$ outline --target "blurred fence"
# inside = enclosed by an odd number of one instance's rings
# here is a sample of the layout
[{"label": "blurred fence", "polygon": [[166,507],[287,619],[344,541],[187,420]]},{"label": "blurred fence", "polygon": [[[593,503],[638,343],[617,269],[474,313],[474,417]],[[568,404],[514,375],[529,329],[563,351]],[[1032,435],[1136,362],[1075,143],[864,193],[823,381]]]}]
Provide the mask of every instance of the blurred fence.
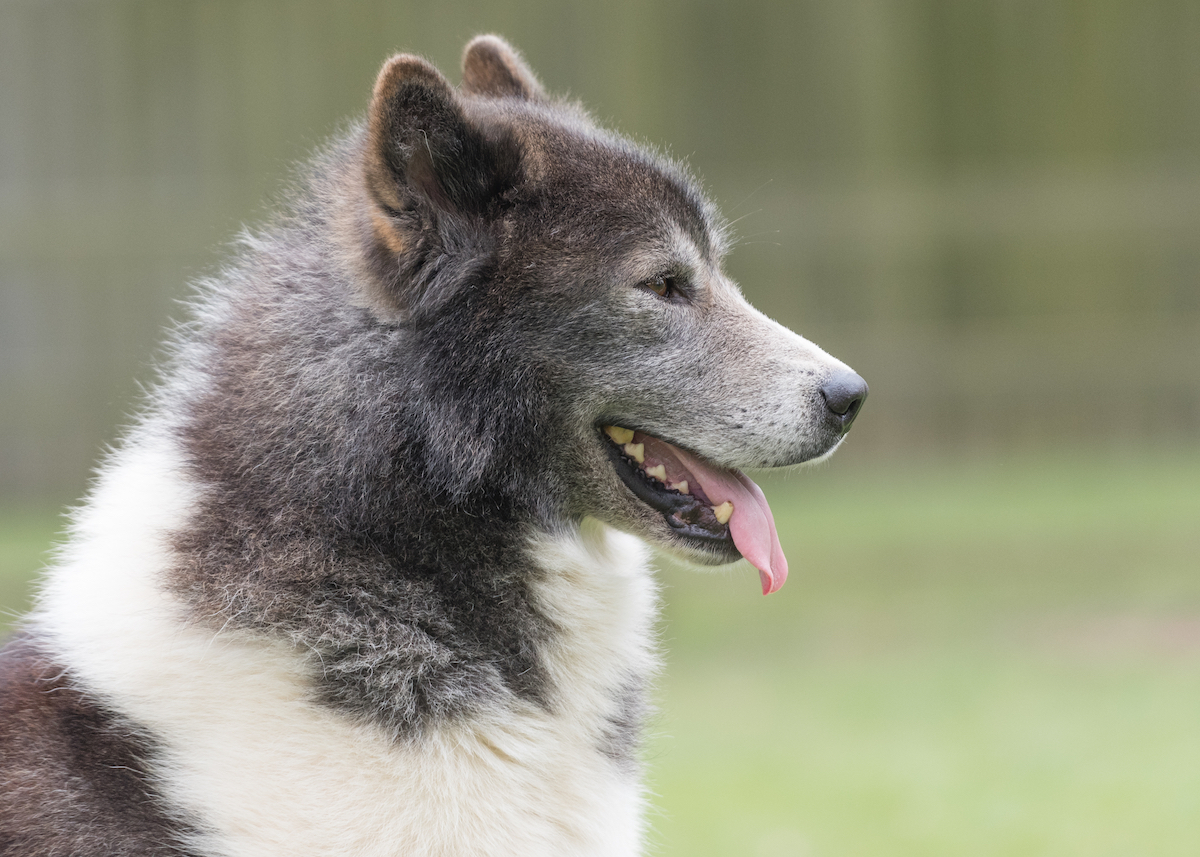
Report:
[{"label": "blurred fence", "polygon": [[397,48],[424,52],[455,79],[460,48],[477,31],[500,31],[522,49],[550,89],[580,98],[603,121],[689,158],[742,236],[728,266],[757,304],[853,364],[872,384],[872,398],[852,440],[861,451],[884,456],[938,448],[1079,442],[1156,442],[1195,438],[1200,429],[1200,5],[1188,0],[1107,0],[1091,3],[1020,0],[849,0],[693,2],[288,2],[12,0],[0,6],[0,495],[13,496],[75,492],[94,457],[137,401],[136,379],[151,380],[155,342],[189,281],[219,263],[222,244],[262,215],[294,162],[363,108],[377,65]]}]

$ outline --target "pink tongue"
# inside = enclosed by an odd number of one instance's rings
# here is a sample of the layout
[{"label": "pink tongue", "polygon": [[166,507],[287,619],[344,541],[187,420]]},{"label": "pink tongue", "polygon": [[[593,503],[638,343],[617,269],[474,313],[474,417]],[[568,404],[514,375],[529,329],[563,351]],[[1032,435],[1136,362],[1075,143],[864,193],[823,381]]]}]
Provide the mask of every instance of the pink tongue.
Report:
[{"label": "pink tongue", "polygon": [[[735,469],[717,468],[670,444],[639,432],[633,442],[645,444],[646,467],[659,462],[665,466],[669,484],[683,479],[696,480],[704,496],[715,506],[727,501],[732,502],[733,510],[729,523],[732,538],[741,555],[759,570],[764,595],[778,591],[786,580],[788,568],[777,534],[772,514],[762,490],[746,475]],[[693,482],[691,493],[697,493]]]}]

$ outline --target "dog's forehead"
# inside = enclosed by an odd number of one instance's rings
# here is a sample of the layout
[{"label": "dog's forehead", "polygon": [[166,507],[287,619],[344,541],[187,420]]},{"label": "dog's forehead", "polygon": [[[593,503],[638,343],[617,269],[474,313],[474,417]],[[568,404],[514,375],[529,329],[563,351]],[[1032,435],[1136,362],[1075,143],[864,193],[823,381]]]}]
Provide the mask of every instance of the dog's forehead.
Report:
[{"label": "dog's forehead", "polygon": [[583,120],[565,122],[560,115],[549,121],[543,115],[525,121],[519,131],[525,176],[541,205],[554,210],[553,222],[560,227],[569,221],[581,225],[600,242],[634,242],[674,248],[690,258],[718,260],[725,252],[724,222],[684,166]]}]

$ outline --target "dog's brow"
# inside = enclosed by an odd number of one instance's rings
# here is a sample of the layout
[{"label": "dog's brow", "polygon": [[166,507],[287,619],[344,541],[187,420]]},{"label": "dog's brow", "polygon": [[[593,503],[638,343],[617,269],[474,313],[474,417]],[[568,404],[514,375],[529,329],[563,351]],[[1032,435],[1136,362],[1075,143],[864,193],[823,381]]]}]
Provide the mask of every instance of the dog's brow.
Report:
[{"label": "dog's brow", "polygon": [[709,266],[705,257],[688,231],[674,220],[667,220],[663,237],[652,244],[634,251],[627,257],[629,268],[627,274],[632,279],[638,280],[669,272],[691,276]]},{"label": "dog's brow", "polygon": [[676,222],[672,224],[671,235],[672,256],[692,270],[697,270],[705,266],[705,255],[690,232],[680,224]]}]

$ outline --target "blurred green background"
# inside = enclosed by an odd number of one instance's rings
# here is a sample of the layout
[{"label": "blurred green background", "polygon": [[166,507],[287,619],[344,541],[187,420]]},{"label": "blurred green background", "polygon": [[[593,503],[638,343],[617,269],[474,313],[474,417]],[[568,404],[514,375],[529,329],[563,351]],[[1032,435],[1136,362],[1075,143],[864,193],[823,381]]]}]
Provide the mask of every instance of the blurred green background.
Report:
[{"label": "blurred green background", "polygon": [[394,50],[422,52],[456,80],[459,51],[472,34],[495,30],[515,42],[551,90],[581,99],[600,120],[689,160],[741,237],[727,265],[754,303],[853,365],[872,385],[871,397],[845,448],[826,466],[786,478],[764,478],[794,571],[781,594],[762,600],[753,572],[707,575],[664,569],[668,662],[646,758],[653,796],[654,853],[669,855],[1192,855],[1200,852],[1200,237],[1200,5],[1190,0],[743,0],[739,2],[285,2],[8,0],[0,6],[0,602],[10,623],[59,526],[57,511],[83,490],[91,464],[136,406],[139,384],[153,380],[156,344],[192,280],[213,270],[240,227],[262,219],[297,161],[364,108],[376,68]]}]

